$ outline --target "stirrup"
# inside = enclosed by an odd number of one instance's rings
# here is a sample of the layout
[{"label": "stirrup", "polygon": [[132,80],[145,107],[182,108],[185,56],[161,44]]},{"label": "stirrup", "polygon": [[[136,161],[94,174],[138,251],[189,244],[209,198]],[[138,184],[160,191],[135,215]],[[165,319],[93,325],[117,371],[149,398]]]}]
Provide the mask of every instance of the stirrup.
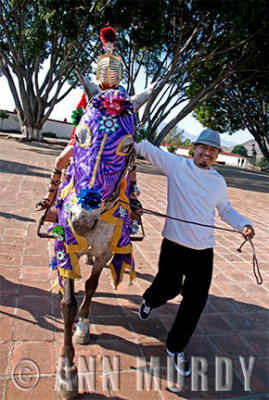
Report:
[{"label": "stirrup", "polygon": [[46,232],[41,232],[41,229],[44,224],[44,222],[53,222],[57,223],[58,221],[58,212],[56,208],[55,202],[52,202],[46,210],[42,217],[40,218],[37,230],[37,235],[41,238],[50,238],[55,239],[55,236],[50,233]]},{"label": "stirrup", "polygon": [[135,220],[136,220],[138,225],[141,226],[142,235],[140,236],[130,235],[130,241],[142,241],[144,239],[145,235],[145,233],[142,221],[141,216],[136,214],[135,216]]}]

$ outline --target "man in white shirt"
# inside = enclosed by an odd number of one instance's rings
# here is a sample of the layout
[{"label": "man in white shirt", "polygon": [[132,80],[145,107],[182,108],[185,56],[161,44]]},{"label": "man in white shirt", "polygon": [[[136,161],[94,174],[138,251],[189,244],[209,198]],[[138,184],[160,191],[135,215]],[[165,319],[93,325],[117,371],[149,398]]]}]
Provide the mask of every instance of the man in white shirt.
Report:
[{"label": "man in white shirt", "polygon": [[[139,317],[143,320],[147,320],[153,308],[158,307],[181,293],[182,299],[174,322],[166,340],[166,350],[169,356],[174,356],[176,370],[182,375],[187,376],[191,373],[189,364],[184,354],[184,349],[188,343],[197,325],[207,300],[211,280],[213,264],[213,248],[215,244],[214,228],[194,225],[181,222],[170,219],[166,219],[162,234],[164,238],[162,242],[157,274],[149,288],[145,291],[139,311]],[[142,156],[158,167],[168,176],[168,188],[167,215],[184,220],[196,222],[206,225],[214,225],[215,209],[217,208],[220,217],[235,229],[241,231],[244,238],[253,238],[255,232],[250,222],[233,209],[228,199],[226,183],[224,179],[212,166],[221,150],[220,136],[216,131],[205,129],[201,133],[195,143],[193,143],[194,155],[193,160],[165,152],[145,141],[135,145],[136,151]]]}]

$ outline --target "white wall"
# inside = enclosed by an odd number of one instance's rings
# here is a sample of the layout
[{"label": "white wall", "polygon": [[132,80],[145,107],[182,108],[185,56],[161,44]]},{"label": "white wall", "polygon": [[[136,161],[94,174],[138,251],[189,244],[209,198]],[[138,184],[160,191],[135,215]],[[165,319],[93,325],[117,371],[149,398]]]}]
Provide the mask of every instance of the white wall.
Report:
[{"label": "white wall", "polygon": [[[51,132],[56,133],[57,137],[60,138],[65,138],[69,139],[72,133],[73,127],[74,126],[70,123],[62,121],[55,121],[57,120],[48,119],[45,123],[43,127],[42,132]],[[18,119],[17,114],[13,112],[8,112],[9,116],[9,118],[2,120],[0,120],[0,127],[2,127],[2,131],[8,130],[9,131],[20,131],[21,129]]]},{"label": "white wall", "polygon": [[19,131],[21,130],[17,115],[16,114],[12,112],[8,112],[9,116],[9,118],[0,120],[0,126],[2,129],[0,130],[10,130]]},{"label": "white wall", "polygon": [[[45,123],[43,127],[42,132],[51,132],[56,133],[58,138],[64,138],[69,139],[71,135],[73,129],[73,125],[71,123],[49,119]],[[247,157],[235,154],[227,153],[220,153],[217,159],[217,162],[222,163],[226,165],[235,166],[246,168],[252,167],[252,164],[248,161]],[[9,112],[9,119],[0,120],[0,125],[3,131],[7,130],[11,130],[20,131],[20,125],[16,113]],[[177,155],[189,156],[189,148],[185,147],[179,147],[176,151]],[[168,151],[167,148],[169,146],[159,146],[164,151]]]},{"label": "white wall", "polygon": [[57,137],[62,138],[67,138],[69,139],[72,133],[73,129],[73,125],[70,123],[53,120],[50,120],[50,119],[46,121],[43,127],[42,132],[53,132],[57,134]]}]

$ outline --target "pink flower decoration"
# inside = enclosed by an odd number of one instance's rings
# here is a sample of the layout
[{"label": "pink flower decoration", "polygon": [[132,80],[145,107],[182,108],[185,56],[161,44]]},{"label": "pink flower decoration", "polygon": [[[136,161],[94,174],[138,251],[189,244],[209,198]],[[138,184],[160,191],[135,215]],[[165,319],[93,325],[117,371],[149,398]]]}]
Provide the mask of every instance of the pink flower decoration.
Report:
[{"label": "pink flower decoration", "polygon": [[122,113],[124,106],[125,100],[123,97],[119,96],[120,97],[114,97],[116,96],[110,97],[106,96],[102,102],[102,106],[105,108],[106,108],[107,114],[113,116],[119,115]]}]

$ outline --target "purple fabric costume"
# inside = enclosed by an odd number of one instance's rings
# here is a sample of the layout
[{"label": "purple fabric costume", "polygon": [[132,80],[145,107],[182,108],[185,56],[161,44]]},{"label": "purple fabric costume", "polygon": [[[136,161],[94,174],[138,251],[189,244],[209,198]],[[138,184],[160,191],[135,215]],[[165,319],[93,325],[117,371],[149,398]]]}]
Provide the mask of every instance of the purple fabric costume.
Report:
[{"label": "purple fabric costume", "polygon": [[[73,161],[66,173],[57,195],[57,206],[59,210],[58,224],[54,228],[56,238],[54,247],[55,255],[51,262],[52,269],[58,269],[58,282],[63,289],[63,277],[79,278],[80,274],[76,252],[87,249],[84,237],[80,238],[72,230],[69,223],[69,210],[73,203],[78,203],[83,208],[89,210],[99,207],[101,200],[105,200],[112,195],[124,169],[126,168],[130,151],[132,146],[128,150],[128,142],[132,144],[135,131],[135,116],[133,110],[133,106],[128,97],[123,91],[112,91],[105,92],[95,97],[83,115],[77,128],[76,139],[73,152]],[[114,256],[110,265],[116,286],[121,282],[125,267],[131,270],[130,280],[135,276],[130,237],[131,230],[130,223],[130,210],[129,206],[118,201],[112,209],[102,214],[100,218],[112,224],[116,227],[110,246]],[[128,179],[124,178],[121,183],[120,194],[120,199],[128,202],[130,195],[130,187]]]}]

